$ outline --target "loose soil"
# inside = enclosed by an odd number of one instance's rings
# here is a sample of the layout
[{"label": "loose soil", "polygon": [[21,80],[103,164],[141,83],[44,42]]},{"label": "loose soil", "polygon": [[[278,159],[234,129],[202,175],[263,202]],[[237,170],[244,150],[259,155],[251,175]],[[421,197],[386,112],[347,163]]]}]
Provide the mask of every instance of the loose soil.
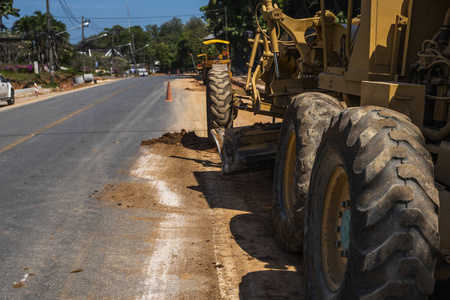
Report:
[{"label": "loose soil", "polygon": [[183,129],[179,132],[168,132],[164,134],[160,137],[147,140],[143,140],[140,145],[144,146],[159,143],[170,145],[182,145],[187,148],[198,150],[201,150],[217,152],[216,149],[215,144],[208,139],[203,137],[198,137],[194,131],[187,132],[187,131]]},{"label": "loose soil", "polygon": [[[121,209],[142,209],[164,213],[166,217],[148,217],[154,221],[158,219],[161,229],[158,237],[151,240],[179,240],[175,248],[156,250],[159,255],[164,257],[175,251],[177,259],[170,260],[170,264],[158,265],[158,261],[147,267],[157,272],[149,278],[151,284],[165,284],[164,274],[170,273],[183,283],[194,284],[198,287],[194,290],[183,288],[184,284],[160,290],[158,297],[165,298],[200,299],[242,299],[261,298],[265,299],[284,298],[303,298],[303,281],[301,267],[301,255],[284,251],[277,244],[273,235],[270,217],[273,179],[272,170],[231,176],[221,175],[220,168],[221,164],[216,150],[204,149],[206,138],[197,138],[198,143],[191,143],[186,146],[179,142],[180,133],[172,133],[141,148],[141,157],[132,169],[131,174],[139,178],[145,178],[146,182],[112,184],[104,186],[102,191],[95,194],[96,199],[113,202]],[[177,142],[166,143],[168,138],[175,137]]]}]

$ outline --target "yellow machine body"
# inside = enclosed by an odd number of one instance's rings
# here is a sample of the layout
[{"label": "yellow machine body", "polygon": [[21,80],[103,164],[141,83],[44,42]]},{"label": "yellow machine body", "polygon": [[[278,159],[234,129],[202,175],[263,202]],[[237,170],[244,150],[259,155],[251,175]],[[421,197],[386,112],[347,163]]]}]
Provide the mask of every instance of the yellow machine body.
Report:
[{"label": "yellow machine body", "polygon": [[[393,109],[406,115],[421,131],[426,140],[426,147],[435,162],[435,178],[440,197],[439,229],[441,238],[440,255],[436,269],[436,279],[450,278],[450,110],[449,106],[450,98],[450,2],[446,0],[425,1],[419,0],[361,1],[361,15],[352,15],[354,1],[349,1],[347,18],[352,24],[339,24],[332,12],[325,10],[325,1],[321,0],[321,10],[312,18],[294,19],[286,15],[272,1],[264,0],[257,8],[268,26],[264,30],[259,24],[256,33],[249,41],[252,48],[245,89],[247,96],[238,97],[235,101],[239,107],[260,114],[282,118],[292,98],[300,93],[315,91],[329,94],[339,99],[346,107],[372,105]],[[263,81],[264,89],[258,87]],[[262,53],[258,59],[256,53]]]}]

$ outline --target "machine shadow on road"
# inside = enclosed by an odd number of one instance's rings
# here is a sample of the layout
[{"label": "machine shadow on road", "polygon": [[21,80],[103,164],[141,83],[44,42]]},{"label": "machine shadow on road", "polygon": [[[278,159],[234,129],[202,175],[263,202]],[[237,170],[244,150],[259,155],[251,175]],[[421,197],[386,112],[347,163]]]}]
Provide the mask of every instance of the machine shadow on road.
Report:
[{"label": "machine shadow on road", "polygon": [[304,299],[304,294],[303,288],[304,284],[301,275],[288,271],[255,271],[257,272],[252,272],[242,277],[241,283],[239,285],[239,299]]},{"label": "machine shadow on road", "polygon": [[290,253],[281,249],[276,243],[270,227],[270,218],[265,214],[255,213],[257,214],[243,214],[233,217],[230,222],[230,226],[231,232],[239,246],[253,258],[266,263],[263,271],[258,271],[250,272],[243,276],[239,285],[239,294],[241,299],[278,299],[282,298],[291,299],[300,299],[304,297],[303,288],[304,285],[301,265],[302,257],[300,253]]},{"label": "machine shadow on road", "polygon": [[[248,254],[247,273],[242,276],[239,285],[239,295],[241,299],[257,298],[264,299],[282,298],[287,297],[302,298],[303,294],[302,255],[298,253],[287,252],[278,245],[273,234],[271,217],[273,170],[263,171],[229,176],[223,175],[218,171],[193,172],[199,185],[190,188],[202,192],[210,208],[219,209],[225,209],[231,214],[226,214],[229,218],[229,230],[238,247]],[[259,269],[254,266],[259,265]]]},{"label": "machine shadow on road", "polygon": [[[201,137],[197,136],[195,132],[188,132],[183,135],[181,139],[181,143],[183,147],[192,150],[201,151],[205,151],[209,153],[216,153],[215,146],[209,139],[205,137]],[[174,155],[172,155],[171,158],[176,158],[182,160],[186,160],[195,162],[200,164],[204,167],[208,167],[221,168],[221,163],[214,161],[210,159],[199,159]]]},{"label": "machine shadow on road", "polygon": [[[167,134],[157,140],[159,144],[175,138],[169,147],[154,147],[155,151],[168,158],[164,165],[170,172],[162,176],[163,172],[159,168],[160,179],[167,178],[181,188],[180,192],[183,197],[190,195],[199,198],[191,199],[186,204],[190,207],[197,207],[205,209],[204,215],[210,222],[200,224],[210,228],[211,247],[219,277],[219,287],[225,298],[258,299],[303,298],[302,254],[284,251],[277,243],[272,230],[271,210],[272,200],[273,170],[269,170],[231,175],[221,175],[221,163],[215,147],[207,138],[199,137],[194,133],[182,130],[180,134]],[[171,178],[177,173],[180,178]],[[184,188],[192,192],[181,192]]]}]

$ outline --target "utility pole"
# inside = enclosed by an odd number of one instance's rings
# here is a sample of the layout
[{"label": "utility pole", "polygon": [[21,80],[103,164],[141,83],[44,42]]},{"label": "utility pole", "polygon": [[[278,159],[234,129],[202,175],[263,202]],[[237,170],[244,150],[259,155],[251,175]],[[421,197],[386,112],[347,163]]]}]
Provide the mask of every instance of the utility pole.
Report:
[{"label": "utility pole", "polygon": [[227,25],[227,8],[225,5],[224,9],[225,17],[225,27],[226,39],[228,42],[228,38]]},{"label": "utility pole", "polygon": [[[82,30],[82,43],[84,40],[84,26],[83,25],[81,26]],[[81,24],[84,24],[84,16],[82,16],[81,20]]]},{"label": "utility pole", "polygon": [[113,76],[113,59],[115,54],[114,43],[114,38],[115,30],[113,25],[112,32],[112,39],[111,56],[111,71],[110,75]]},{"label": "utility pole", "polygon": [[49,60],[50,78],[52,83],[54,81],[53,66],[53,60],[52,45],[50,33],[51,31],[51,18],[49,4],[49,0],[46,0],[47,16],[47,42],[49,53]]},{"label": "utility pole", "polygon": [[136,54],[134,42],[134,35],[132,31],[131,34],[132,43],[131,43],[132,59],[134,64],[134,68],[136,68],[136,61],[135,56]]},{"label": "utility pole", "polygon": [[[83,54],[83,80],[84,82],[85,74],[85,56],[86,54],[84,42],[84,27],[83,25],[81,26],[82,30],[82,39],[81,43],[83,51],[82,56]],[[84,16],[82,16],[81,20],[81,24],[84,24]]]},{"label": "utility pole", "polygon": [[130,42],[130,54],[131,60],[130,58],[130,63],[134,63],[134,68],[136,68],[136,63],[134,57],[134,41],[133,34],[131,31],[130,23],[129,8],[129,0],[127,0],[127,11],[128,23],[128,27]]}]

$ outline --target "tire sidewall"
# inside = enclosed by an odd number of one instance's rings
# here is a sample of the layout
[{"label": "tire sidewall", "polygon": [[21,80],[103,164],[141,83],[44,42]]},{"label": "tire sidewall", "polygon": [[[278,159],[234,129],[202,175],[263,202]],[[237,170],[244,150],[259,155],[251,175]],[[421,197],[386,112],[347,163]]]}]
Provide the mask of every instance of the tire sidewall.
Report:
[{"label": "tire sidewall", "polygon": [[[426,279],[434,274],[419,273],[422,269],[418,267],[417,271],[400,271],[400,262],[421,261],[428,270],[434,270],[434,252],[432,247],[436,242],[426,243],[426,238],[435,236],[429,231],[438,225],[433,221],[437,212],[423,190],[415,184],[422,180],[424,186],[433,184],[431,159],[427,158],[429,154],[418,142],[418,136],[414,137],[415,127],[400,114],[386,109],[371,107],[346,109],[332,119],[330,127],[324,134],[317,153],[311,176],[306,213],[304,251],[305,289],[309,299],[354,299],[364,296],[385,295],[381,297],[406,297],[410,298],[425,297],[424,289],[430,294],[430,281]],[[339,288],[335,293],[329,290],[322,265],[321,232],[323,208],[329,180],[337,166],[341,166],[347,174],[351,211],[350,242],[345,274]],[[418,167],[421,171],[424,178],[418,179],[401,178],[398,169],[400,165]],[[428,218],[426,222],[416,221],[412,218],[404,224],[403,213],[415,210],[423,213],[423,218]],[[415,234],[415,242],[410,244],[398,242],[393,236]],[[411,187],[411,198],[405,198],[404,194],[390,194],[396,187]],[[368,218],[368,210],[378,212],[377,220]],[[395,149],[404,149],[402,154],[384,152],[385,149]],[[416,290],[420,282],[426,286]],[[413,233],[420,229],[422,233]],[[396,131],[400,137],[395,138]],[[409,201],[407,205],[402,201]]]},{"label": "tire sidewall", "polygon": [[[284,204],[282,200],[284,196],[282,186],[283,188],[284,180],[283,176],[284,170],[284,164],[286,157],[286,152],[289,139],[292,133],[295,132],[296,136],[296,143],[298,139],[297,134],[295,127],[295,119],[292,115],[293,110],[291,109],[287,111],[281,127],[277,149],[276,159],[277,163],[275,164],[274,187],[273,186],[274,194],[274,206],[277,206],[281,217],[283,219],[287,217],[287,212]],[[297,151],[297,144],[296,149]]]},{"label": "tire sidewall", "polygon": [[11,95],[10,100],[7,101],[8,105],[12,105],[15,104],[15,94],[13,89],[11,89]]},{"label": "tire sidewall", "polygon": [[[284,248],[291,251],[303,251],[303,236],[305,220],[305,205],[307,198],[312,168],[316,154],[323,132],[328,127],[332,116],[338,113],[343,109],[338,100],[328,95],[317,93],[304,93],[294,98],[285,113],[281,130],[280,131],[274,177],[272,217],[277,239]],[[295,173],[294,183],[292,189],[293,197],[293,202],[289,206],[288,211],[284,204],[283,189],[284,163],[286,156],[286,151],[290,136],[295,131],[296,154],[295,155]]]},{"label": "tire sidewall", "polygon": [[[297,144],[298,138],[296,128],[295,110],[291,106],[287,111],[281,127],[277,150],[277,154],[274,174],[273,197],[272,217],[274,228],[279,243],[286,249],[292,251],[298,251],[298,246],[290,243],[295,242],[299,239],[298,235],[303,233],[304,220],[298,210],[305,205],[303,203],[295,202],[292,207],[292,211],[288,211],[284,204],[284,196],[283,192],[284,178],[284,164],[286,157],[286,152],[289,139],[293,132],[296,136],[296,152],[298,148]],[[295,174],[294,182],[294,186],[297,179]],[[297,161],[295,167],[297,169]]]},{"label": "tire sidewall", "polygon": [[203,84],[207,86],[208,82],[208,71],[205,66],[202,70],[202,76]]},{"label": "tire sidewall", "polygon": [[212,124],[210,108],[211,103],[210,96],[211,91],[208,80],[208,73],[204,82],[204,83],[206,86],[206,104],[207,122],[207,128],[208,136],[211,140],[212,138],[212,136],[210,132],[212,128]]},{"label": "tire sidewall", "polygon": [[[316,191],[314,198],[308,199],[305,226],[304,261],[305,270],[307,270],[306,279],[309,299],[338,299],[343,290],[339,290],[335,292],[328,290],[328,286],[322,266],[321,236],[322,213],[324,204],[324,200],[327,190],[329,180],[334,170],[338,167],[342,167],[348,175],[344,159],[339,153],[343,153],[335,146],[326,145],[318,151],[316,158],[317,165],[314,166],[318,171],[312,174],[310,189]],[[341,287],[345,286],[346,279],[344,277]],[[327,289],[321,289],[318,287],[327,287]],[[352,236],[352,229],[349,235]]]}]

